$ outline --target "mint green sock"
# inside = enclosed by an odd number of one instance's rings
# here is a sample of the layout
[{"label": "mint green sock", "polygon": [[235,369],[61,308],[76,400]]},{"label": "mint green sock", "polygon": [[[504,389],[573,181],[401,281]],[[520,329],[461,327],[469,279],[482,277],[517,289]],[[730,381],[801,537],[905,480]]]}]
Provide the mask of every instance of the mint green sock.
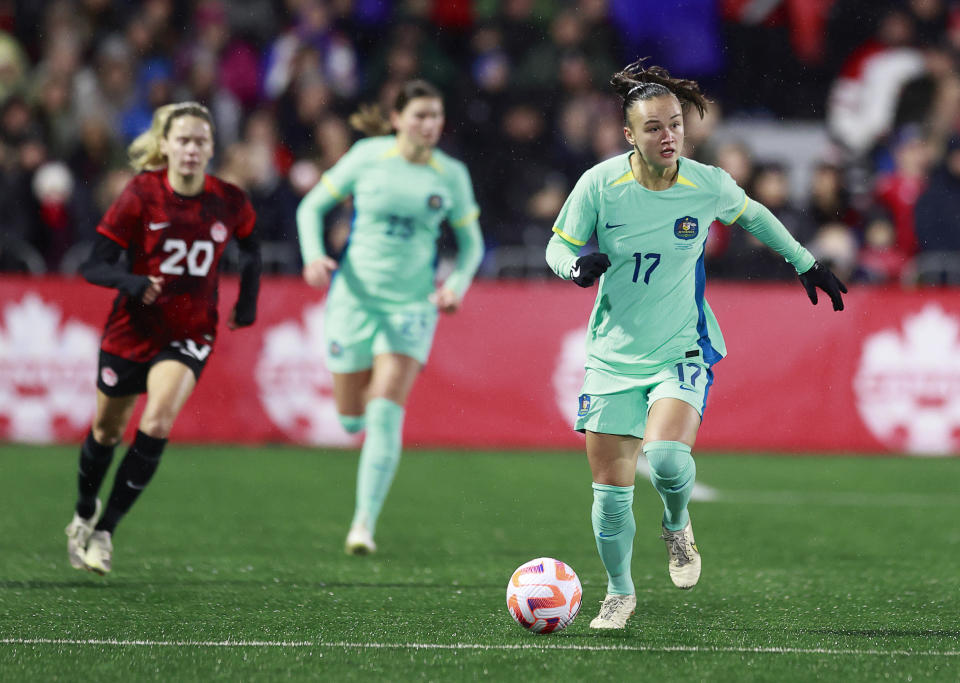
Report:
[{"label": "mint green sock", "polygon": [[676,531],[684,528],[689,520],[687,506],[695,484],[696,468],[690,447],[678,441],[654,441],[644,444],[643,449],[649,463],[651,481],[663,500],[665,509],[663,520],[663,525],[667,530]]},{"label": "mint green sock", "polygon": [[372,534],[375,529],[376,523],[400,460],[404,407],[384,398],[374,398],[367,403],[365,415],[366,436],[362,447],[358,470],[355,513],[353,523],[364,523]]},{"label": "mint green sock", "polygon": [[345,431],[351,434],[356,434],[363,430],[365,426],[365,420],[364,416],[355,416],[338,414],[338,418]]},{"label": "mint green sock", "polygon": [[608,593],[627,595],[631,595],[635,592],[631,574],[632,549],[636,526],[632,508],[634,486],[624,487],[593,483],[594,498],[591,517],[598,551],[608,575]]}]

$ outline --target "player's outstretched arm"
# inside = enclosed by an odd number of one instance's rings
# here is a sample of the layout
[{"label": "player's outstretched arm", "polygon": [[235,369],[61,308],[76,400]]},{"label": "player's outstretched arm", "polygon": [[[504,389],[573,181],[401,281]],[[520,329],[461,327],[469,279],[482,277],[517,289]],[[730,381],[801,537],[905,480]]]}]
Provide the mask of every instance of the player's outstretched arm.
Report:
[{"label": "player's outstretched arm", "polygon": [[141,300],[149,287],[153,284],[149,276],[132,274],[119,262],[124,250],[120,244],[102,234],[98,234],[92,251],[90,255],[80,268],[81,275],[92,284],[117,289],[122,293],[136,300]]},{"label": "player's outstretched arm", "polygon": [[737,222],[759,239],[785,258],[787,262],[794,266],[805,289],[812,303],[817,304],[817,288],[821,289],[829,295],[835,311],[844,310],[841,294],[847,292],[845,285],[827,268],[816,262],[810,252],[797,242],[782,223],[763,204],[750,199]]},{"label": "player's outstretched arm", "polygon": [[818,299],[817,288],[821,289],[829,296],[835,311],[840,311],[844,309],[844,305],[841,294],[848,291],[844,283],[835,276],[830,269],[816,261],[811,268],[798,276],[812,303],[816,306]]},{"label": "player's outstretched arm", "polygon": [[231,330],[252,325],[255,321],[262,266],[259,241],[253,234],[246,238],[237,240],[239,251],[239,262],[241,278],[237,301],[228,321],[228,326]]}]

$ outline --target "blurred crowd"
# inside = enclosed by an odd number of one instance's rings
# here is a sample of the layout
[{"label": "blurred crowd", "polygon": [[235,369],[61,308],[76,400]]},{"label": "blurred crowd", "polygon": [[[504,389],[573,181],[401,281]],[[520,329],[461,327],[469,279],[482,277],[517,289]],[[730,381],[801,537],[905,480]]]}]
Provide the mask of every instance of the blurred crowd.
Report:
[{"label": "blurred crowd", "polygon": [[[473,176],[488,251],[481,276],[543,276],[543,249],[561,204],[581,173],[595,163],[626,150],[619,103],[607,85],[611,73],[640,56],[700,83],[714,103],[704,121],[688,117],[685,155],[725,168],[749,194],[769,207],[805,245],[847,280],[873,282],[960,281],[960,112],[960,4],[944,0],[687,0],[673,4],[644,0],[94,0],[0,0],[0,270],[74,273],[86,254],[102,213],[133,175],[124,155],[127,143],[148,126],[153,109],[170,101],[197,100],[209,107],[216,122],[213,172],[247,190],[257,211],[267,271],[296,274],[300,268],[294,215],[298,201],[357,138],[345,120],[362,102],[389,106],[400,83],[420,75],[443,90],[448,119],[441,147],[466,162]],[[801,194],[791,191],[795,160],[777,145],[758,150],[722,130],[733,120],[820,124],[830,137]],[[794,277],[790,268],[744,231],[714,224],[707,247],[708,269],[717,277],[771,279]],[[330,214],[327,238],[332,253],[343,247],[349,229],[350,207]]]}]

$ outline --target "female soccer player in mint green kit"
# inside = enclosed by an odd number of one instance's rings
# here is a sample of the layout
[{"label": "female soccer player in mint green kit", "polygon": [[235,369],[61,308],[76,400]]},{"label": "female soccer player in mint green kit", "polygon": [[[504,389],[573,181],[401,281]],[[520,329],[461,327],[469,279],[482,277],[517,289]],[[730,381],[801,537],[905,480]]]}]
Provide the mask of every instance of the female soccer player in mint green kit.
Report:
[{"label": "female soccer player in mint green kit", "polygon": [[[649,460],[651,481],[664,501],[663,538],[667,544],[669,576],[678,588],[691,589],[699,580],[701,561],[686,508],[695,482],[695,465],[691,455],[713,374],[711,368],[726,352],[717,322],[704,298],[704,244],[710,222],[738,223],[783,256],[796,270],[813,304],[817,303],[817,286],[829,294],[835,310],[842,310],[844,285],[797,242],[764,206],[748,198],[725,171],[682,157],[684,108],[693,105],[702,117],[707,101],[694,81],[674,79],[662,67],[644,67],[641,59],[614,75],[610,83],[623,99],[624,134],[632,150],[590,168],[579,180],[560,212],[545,256],[554,273],[587,288],[599,278],[599,289],[588,327],[586,371],[575,428],[584,432],[594,491],[592,518],[598,551],[609,576],[607,594],[592,628],[623,628],[637,603],[630,570],[635,523],[632,507],[637,458],[641,448]],[[600,251],[579,257],[579,250],[596,233]]]},{"label": "female soccer player in mint green kit", "polygon": [[[329,287],[325,325],[327,364],[333,375],[335,400],[343,427],[352,434],[366,429],[359,465],[354,518],[345,543],[349,554],[367,554],[376,550],[373,537],[377,520],[399,462],[405,401],[430,351],[439,312],[456,312],[482,258],[483,244],[477,220],[479,213],[466,166],[436,148],[445,118],[440,92],[426,81],[414,80],[401,87],[387,122],[376,109],[362,109],[349,119],[352,125],[371,137],[358,141],[321,179],[298,206],[297,219],[306,283],[319,288]],[[323,245],[323,215],[348,196],[353,195],[355,214],[348,247],[338,263],[325,253]],[[451,224],[458,248],[457,267],[438,288],[435,284],[436,243],[443,219]]]}]

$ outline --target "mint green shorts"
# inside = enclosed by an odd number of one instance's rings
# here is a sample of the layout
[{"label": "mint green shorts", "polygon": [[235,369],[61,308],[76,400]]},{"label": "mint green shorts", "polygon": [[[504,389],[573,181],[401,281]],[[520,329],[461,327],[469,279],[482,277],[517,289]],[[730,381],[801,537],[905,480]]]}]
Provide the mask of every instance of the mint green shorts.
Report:
[{"label": "mint green shorts", "polygon": [[428,302],[402,311],[388,311],[363,305],[344,297],[330,296],[327,302],[324,325],[327,367],[333,373],[352,373],[370,368],[376,355],[391,353],[409,356],[424,364],[429,356],[437,323],[437,308]]},{"label": "mint green shorts", "polygon": [[627,435],[643,438],[649,409],[654,402],[662,398],[675,398],[690,404],[703,416],[708,393],[713,381],[713,374],[710,367],[699,361],[679,362],[649,376],[632,376],[618,375],[587,368],[582,393],[578,400],[578,410],[574,428],[578,431],[589,431],[606,434]]}]

